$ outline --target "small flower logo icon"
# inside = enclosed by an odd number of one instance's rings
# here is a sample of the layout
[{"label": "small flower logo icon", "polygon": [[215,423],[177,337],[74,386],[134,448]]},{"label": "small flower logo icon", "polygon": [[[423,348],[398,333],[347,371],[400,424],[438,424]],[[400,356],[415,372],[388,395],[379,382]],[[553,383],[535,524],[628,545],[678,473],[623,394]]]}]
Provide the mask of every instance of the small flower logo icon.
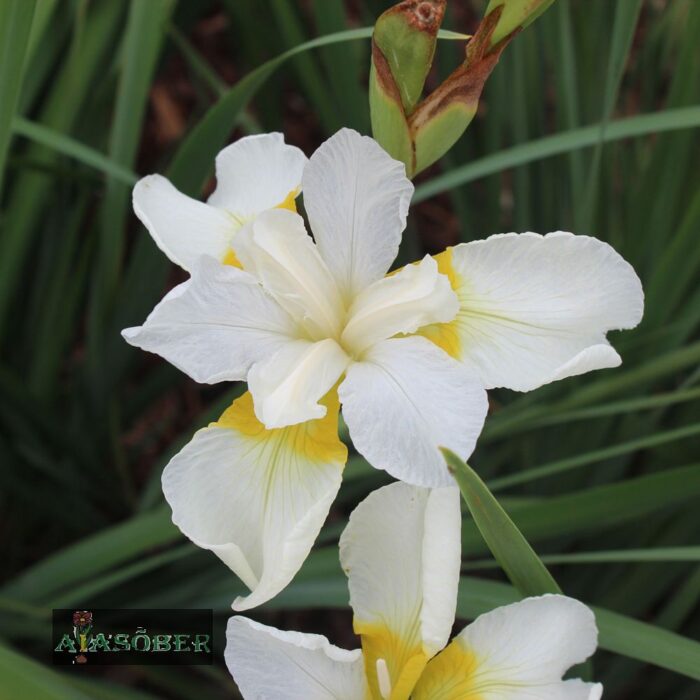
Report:
[{"label": "small flower logo icon", "polygon": [[74,611],[72,616],[73,628],[73,634],[79,646],[80,653],[76,658],[76,663],[87,663],[87,658],[83,653],[88,651],[88,642],[89,636],[93,623],[93,616],[91,611],[81,610],[83,611]]}]

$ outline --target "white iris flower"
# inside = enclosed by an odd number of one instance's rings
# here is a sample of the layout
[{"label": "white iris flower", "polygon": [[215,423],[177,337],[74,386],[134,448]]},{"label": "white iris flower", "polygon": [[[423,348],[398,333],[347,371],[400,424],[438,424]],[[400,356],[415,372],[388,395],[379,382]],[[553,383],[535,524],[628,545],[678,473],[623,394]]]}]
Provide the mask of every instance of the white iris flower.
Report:
[{"label": "white iris flower", "polygon": [[[386,275],[397,253],[413,189],[402,164],[390,158],[373,140],[345,128],[324,143],[307,162],[278,136],[245,138],[217,157],[218,188],[207,205],[182,197],[163,178],[147,178],[135,187],[135,208],[160,246],[193,276],[166,296],[141,327],[123,331],[128,342],[159,354],[201,383],[246,379],[250,389],[212,425],[200,431],[166,468],[162,483],[176,523],[193,542],[216,553],[253,592],[233,603],[240,611],[267,601],[288,584],[308,554],[339,488],[347,451],[336,434],[340,402],[355,448],[375,467],[411,484],[436,488],[454,484],[438,448],[443,445],[467,460],[482,428],[487,408],[485,388],[500,386],[527,391],[550,381],[621,362],[605,337],[607,330],[634,327],[641,318],[643,300],[640,282],[631,267],[605,243],[566,233],[505,235],[459,246]],[[301,183],[313,241],[292,205]]]},{"label": "white iris flower", "polygon": [[602,685],[562,679],[568,668],[587,659],[597,648],[597,629],[593,612],[583,604],[560,594],[526,599],[481,615],[448,644],[456,608],[461,552],[459,491],[453,487],[432,490],[395,482],[374,492],[355,509],[341,538],[340,560],[348,577],[355,632],[361,637],[362,650],[348,651],[334,646],[323,636],[281,631],[239,616],[229,619],[225,660],[245,699],[310,700],[478,700],[600,700]]}]

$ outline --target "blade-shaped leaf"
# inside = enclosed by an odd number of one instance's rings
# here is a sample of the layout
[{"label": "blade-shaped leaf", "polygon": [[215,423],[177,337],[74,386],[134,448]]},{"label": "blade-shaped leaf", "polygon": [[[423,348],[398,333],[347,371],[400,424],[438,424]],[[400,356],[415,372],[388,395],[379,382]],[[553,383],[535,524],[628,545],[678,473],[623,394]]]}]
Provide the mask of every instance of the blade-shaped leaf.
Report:
[{"label": "blade-shaped leaf", "polygon": [[558,585],[527,541],[481,479],[471,467],[449,450],[442,449],[450,471],[456,480],[475,523],[493,555],[501,565],[510,580],[523,595],[528,596],[562,592]]}]

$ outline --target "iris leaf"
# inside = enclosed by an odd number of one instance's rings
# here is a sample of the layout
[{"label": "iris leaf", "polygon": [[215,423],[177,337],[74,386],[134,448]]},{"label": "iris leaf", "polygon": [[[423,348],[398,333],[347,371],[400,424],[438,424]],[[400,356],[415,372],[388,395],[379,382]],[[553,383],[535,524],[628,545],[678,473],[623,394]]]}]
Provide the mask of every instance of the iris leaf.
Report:
[{"label": "iris leaf", "polygon": [[450,472],[456,480],[475,524],[492,553],[516,588],[525,596],[541,595],[547,593],[561,593],[560,588],[527,541],[484,483],[471,467],[449,450],[442,448]]}]

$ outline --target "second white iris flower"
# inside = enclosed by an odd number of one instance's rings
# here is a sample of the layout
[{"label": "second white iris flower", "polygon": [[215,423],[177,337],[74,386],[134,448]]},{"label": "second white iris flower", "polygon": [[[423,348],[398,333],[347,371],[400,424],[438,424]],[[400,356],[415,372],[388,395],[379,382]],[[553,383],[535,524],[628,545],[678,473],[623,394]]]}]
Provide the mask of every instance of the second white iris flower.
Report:
[{"label": "second white iris flower", "polygon": [[[608,330],[634,327],[642,317],[642,287],[633,269],[610,246],[595,239],[566,233],[503,235],[458,246],[386,275],[396,257],[413,189],[402,164],[390,158],[373,140],[345,128],[324,143],[309,160],[275,134],[247,138],[227,148],[217,159],[218,188],[207,204],[188,199],[157,175],[139,182],[134,193],[135,210],[161,248],[193,276],[168,294],[141,327],[123,331],[128,342],[163,356],[199,382],[246,380],[250,389],[212,425],[200,431],[166,468],[162,483],[176,523],[195,544],[214,551],[252,590],[233,604],[240,611],[267,601],[288,584],[310,551],[339,487],[347,453],[336,432],[340,402],[355,447],[371,464],[412,485],[438,487],[453,484],[438,447],[445,446],[467,460],[482,428],[487,409],[486,388],[503,387],[525,391],[564,377],[620,364],[620,357],[604,338]],[[293,205],[302,188],[313,241]]]}]

